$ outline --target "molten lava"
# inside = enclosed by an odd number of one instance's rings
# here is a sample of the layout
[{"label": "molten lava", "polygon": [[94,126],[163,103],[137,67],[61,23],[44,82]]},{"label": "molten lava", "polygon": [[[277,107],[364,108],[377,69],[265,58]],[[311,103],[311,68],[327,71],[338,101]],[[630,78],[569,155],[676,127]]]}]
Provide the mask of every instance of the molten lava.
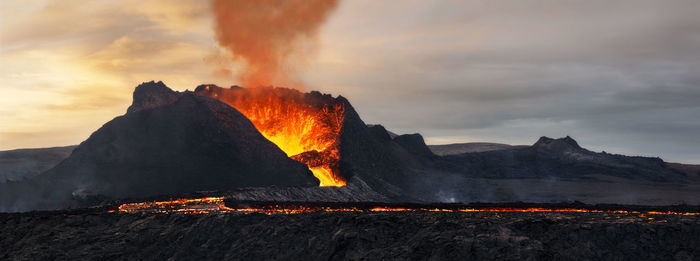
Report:
[{"label": "molten lava", "polygon": [[560,212],[593,213],[633,214],[642,217],[646,215],[671,215],[698,216],[700,213],[694,212],[660,211],[650,210],[646,211],[630,210],[574,208],[526,207],[483,207],[479,208],[469,207],[462,207],[450,208],[438,206],[434,207],[428,206],[366,205],[348,203],[334,204],[323,204],[305,203],[291,204],[287,203],[281,204],[274,203],[252,204],[242,204],[238,207],[227,207],[224,201],[224,197],[208,197],[192,199],[178,199],[166,201],[157,201],[121,204],[118,211],[128,213],[140,213],[144,212],[161,213],[199,214],[216,213],[248,213],[252,212],[270,214],[293,214],[315,212],[398,212],[415,211],[438,212]]},{"label": "molten lava", "polygon": [[291,89],[264,87],[248,89],[242,88],[223,89],[206,86],[205,94],[228,104],[244,114],[265,137],[276,145],[290,157],[300,162],[305,163],[319,180],[321,186],[345,186],[346,182],[339,174],[339,137],[342,126],[345,109],[342,104],[331,104],[321,103],[312,105],[301,92]]},{"label": "molten lava", "polygon": [[120,205],[118,209],[120,212],[131,213],[148,212],[163,213],[181,213],[186,214],[207,213],[227,211],[232,210],[224,205],[224,197],[204,197],[206,198],[186,199],[177,199],[166,201],[155,201],[136,203],[129,203]]}]

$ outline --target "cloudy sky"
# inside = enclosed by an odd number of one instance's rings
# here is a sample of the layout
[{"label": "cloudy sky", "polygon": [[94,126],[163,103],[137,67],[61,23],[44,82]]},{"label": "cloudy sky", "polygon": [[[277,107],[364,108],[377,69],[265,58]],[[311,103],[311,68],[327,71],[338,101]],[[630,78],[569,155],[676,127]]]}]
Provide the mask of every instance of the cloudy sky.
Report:
[{"label": "cloudy sky", "polygon": [[[391,1],[347,0],[342,2],[321,29],[315,43],[316,53],[300,71],[305,87],[347,97],[367,123],[380,123],[397,133],[422,133],[431,144],[484,141],[514,144],[532,144],[540,136],[560,137],[570,135],[583,146],[594,150],[633,155],[659,156],[669,161],[700,164],[700,14],[700,1],[646,1],[642,0],[598,1],[541,0],[535,1]],[[212,27],[212,13],[206,1],[185,0],[37,1],[2,0],[0,6],[0,149],[55,146],[77,144],[106,122],[127,110],[134,87],[144,81],[161,80],[175,90],[192,89],[200,83],[235,84],[237,78],[216,69],[229,62],[227,53],[216,44]]]}]

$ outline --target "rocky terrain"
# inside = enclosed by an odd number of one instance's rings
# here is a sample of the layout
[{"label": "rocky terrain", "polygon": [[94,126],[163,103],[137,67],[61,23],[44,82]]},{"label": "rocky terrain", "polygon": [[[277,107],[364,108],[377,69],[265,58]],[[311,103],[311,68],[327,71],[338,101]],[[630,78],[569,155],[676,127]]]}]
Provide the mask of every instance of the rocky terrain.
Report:
[{"label": "rocky terrain", "polygon": [[223,193],[214,193],[210,195],[220,196],[222,195],[228,198],[238,200],[263,201],[318,201],[341,202],[386,202],[392,200],[377,192],[361,180],[356,180],[358,177],[352,177],[348,185],[341,187],[264,187],[246,188],[230,190]]},{"label": "rocky terrain", "polygon": [[19,260],[167,260],[337,260],[342,259],[361,260],[409,259],[416,260],[696,260],[700,255],[700,242],[696,239],[700,231],[700,219],[696,216],[590,213],[504,212],[446,213],[432,212],[391,212],[361,213],[357,212],[313,213],[286,215],[247,214],[189,215],[167,214],[132,214],[108,213],[79,215],[55,212],[31,212],[19,214],[0,214],[0,259]]}]

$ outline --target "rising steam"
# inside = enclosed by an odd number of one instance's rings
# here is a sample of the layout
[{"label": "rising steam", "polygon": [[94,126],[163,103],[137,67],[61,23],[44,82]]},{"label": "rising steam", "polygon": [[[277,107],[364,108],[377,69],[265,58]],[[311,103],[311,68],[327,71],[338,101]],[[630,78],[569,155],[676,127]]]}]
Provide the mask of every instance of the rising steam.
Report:
[{"label": "rising steam", "polygon": [[[305,43],[314,38],[320,25],[322,25],[328,16],[337,5],[338,0],[214,0],[213,6],[215,17],[215,24],[216,38],[220,46],[224,47],[232,53],[234,60],[245,62],[244,71],[239,74],[241,82],[247,87],[253,87],[283,84],[292,87],[299,87],[298,77],[294,75],[294,70],[304,63],[303,58],[314,50]],[[287,61],[292,55],[296,61]]]}]

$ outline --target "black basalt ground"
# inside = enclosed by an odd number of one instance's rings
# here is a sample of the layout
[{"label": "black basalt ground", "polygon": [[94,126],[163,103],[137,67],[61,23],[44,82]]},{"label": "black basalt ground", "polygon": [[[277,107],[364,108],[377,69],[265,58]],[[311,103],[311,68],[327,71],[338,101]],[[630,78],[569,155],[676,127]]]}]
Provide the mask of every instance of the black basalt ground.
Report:
[{"label": "black basalt ground", "polygon": [[0,214],[0,259],[19,260],[167,260],[424,260],[696,260],[700,255],[700,242],[696,239],[700,231],[700,219],[696,216],[612,214],[608,213],[493,213],[382,212],[378,213],[362,213],[344,212],[283,215],[246,214],[192,215],[164,214],[128,214],[110,213],[75,215],[41,212],[17,214]]}]

